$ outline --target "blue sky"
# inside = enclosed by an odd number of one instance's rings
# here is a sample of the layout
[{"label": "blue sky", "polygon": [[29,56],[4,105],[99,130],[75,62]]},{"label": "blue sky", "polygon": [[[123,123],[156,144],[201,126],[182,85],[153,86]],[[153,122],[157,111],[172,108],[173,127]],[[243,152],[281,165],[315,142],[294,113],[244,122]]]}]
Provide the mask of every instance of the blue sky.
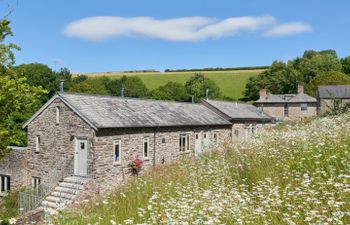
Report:
[{"label": "blue sky", "polygon": [[224,0],[182,0],[170,1],[164,0],[130,1],[108,0],[93,1],[63,0],[58,1],[30,0],[1,0],[0,5],[0,15],[6,15],[7,2],[14,11],[9,17],[15,36],[9,40],[21,46],[22,50],[16,54],[16,64],[36,62],[47,64],[51,67],[66,67],[74,72],[118,71],[140,69],[163,69],[218,67],[231,67],[269,65],[275,59],[288,60],[302,54],[304,50],[311,49],[319,50],[326,49],[335,49],[341,57],[350,55],[350,12],[350,1],[344,0],[325,1],[315,0],[256,0],[246,1]]}]

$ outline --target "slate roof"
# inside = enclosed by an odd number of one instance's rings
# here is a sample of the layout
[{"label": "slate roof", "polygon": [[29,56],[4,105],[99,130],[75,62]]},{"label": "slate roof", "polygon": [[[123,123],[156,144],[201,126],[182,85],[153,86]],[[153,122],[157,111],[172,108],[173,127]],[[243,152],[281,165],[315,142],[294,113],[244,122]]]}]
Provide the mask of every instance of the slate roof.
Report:
[{"label": "slate roof", "polygon": [[318,86],[318,95],[320,98],[327,99],[331,99],[335,98],[342,99],[350,99],[350,85],[337,85],[333,86]]},{"label": "slate roof", "polygon": [[[83,119],[96,129],[101,128],[116,128],[139,127],[159,127],[182,126],[197,126],[220,125],[230,125],[231,123],[201,104],[185,103],[166,101],[149,100],[129,98],[83,94],[61,92],[56,95]],[[27,126],[37,115],[34,115],[23,127]]]},{"label": "slate roof", "polygon": [[304,93],[294,94],[286,94],[280,95],[268,93],[266,98],[261,98],[255,102],[258,103],[316,103],[317,101],[317,99],[308,95]]},{"label": "slate roof", "polygon": [[252,120],[273,121],[272,117],[271,117],[266,114],[262,112],[256,107],[254,105],[238,103],[236,102],[223,101],[211,100],[203,100],[203,104],[207,103],[212,106],[226,115],[231,119],[229,120]]}]

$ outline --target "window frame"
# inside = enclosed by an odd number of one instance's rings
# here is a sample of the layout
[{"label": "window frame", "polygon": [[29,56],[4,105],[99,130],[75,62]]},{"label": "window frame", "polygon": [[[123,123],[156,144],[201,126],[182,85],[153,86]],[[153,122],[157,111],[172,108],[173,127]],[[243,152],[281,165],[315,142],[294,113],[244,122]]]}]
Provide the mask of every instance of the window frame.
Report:
[{"label": "window frame", "polygon": [[308,104],[306,103],[301,103],[300,106],[301,111],[308,111]]},{"label": "window frame", "polygon": [[41,183],[41,178],[36,176],[32,176],[32,188],[38,188]]},{"label": "window frame", "polygon": [[40,136],[41,135],[36,135],[35,138],[35,152],[40,152],[40,144],[41,140],[39,139],[41,139]]},{"label": "window frame", "polygon": [[10,175],[0,174],[0,193],[3,194],[1,193],[6,193],[10,191],[11,189],[11,177]]},{"label": "window frame", "polygon": [[219,145],[219,132],[213,132],[214,145],[217,146]]},{"label": "window frame", "polygon": [[186,133],[183,133],[179,135],[179,152],[189,152],[191,150],[190,141],[190,134]]},{"label": "window frame", "polygon": [[60,107],[58,106],[55,108],[56,112],[56,125],[60,124]]},{"label": "window frame", "polygon": [[[122,155],[121,146],[121,140],[114,140],[113,143],[113,163],[117,164],[121,164],[122,160],[122,156],[121,158]],[[116,160],[116,146],[118,146],[118,160]]]},{"label": "window frame", "polygon": [[[147,137],[146,136],[143,140],[143,158],[145,159],[149,159],[149,151],[150,147],[149,138]],[[147,146],[147,154],[145,154],[146,150],[145,152],[145,146]],[[146,144],[148,145],[145,145]]]},{"label": "window frame", "polygon": [[235,137],[239,137],[239,129],[237,127],[234,131],[234,133]]},{"label": "window frame", "polygon": [[289,117],[289,105],[288,104],[284,104],[284,117]]}]

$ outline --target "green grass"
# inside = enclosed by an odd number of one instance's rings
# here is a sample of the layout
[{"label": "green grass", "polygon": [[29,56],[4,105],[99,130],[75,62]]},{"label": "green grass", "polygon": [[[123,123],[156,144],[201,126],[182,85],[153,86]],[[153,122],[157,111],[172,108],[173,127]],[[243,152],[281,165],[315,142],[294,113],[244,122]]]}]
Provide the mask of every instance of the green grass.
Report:
[{"label": "green grass", "polygon": [[285,126],[265,132],[253,139],[240,141],[232,145],[227,145],[222,148],[209,151],[200,158],[186,157],[170,165],[160,166],[116,189],[111,195],[99,197],[91,202],[78,204],[69,211],[65,211],[56,217],[49,219],[55,224],[163,224],[346,224],[350,224],[350,116],[349,112],[343,115],[316,119],[312,121]]},{"label": "green grass", "polygon": [[[240,98],[244,95],[242,93],[245,88],[248,79],[252,76],[258,75],[260,73],[265,70],[257,69],[259,70],[245,70],[223,71],[199,71],[203,74],[209,78],[215,81],[220,88],[224,96],[236,99]],[[153,72],[137,73],[97,73],[85,74],[91,77],[95,77],[104,75],[113,78],[119,78],[124,75],[131,76],[139,76],[144,82],[149,89],[153,89],[165,84],[170,81],[177,82],[184,84],[195,72],[175,72],[157,73]]]}]

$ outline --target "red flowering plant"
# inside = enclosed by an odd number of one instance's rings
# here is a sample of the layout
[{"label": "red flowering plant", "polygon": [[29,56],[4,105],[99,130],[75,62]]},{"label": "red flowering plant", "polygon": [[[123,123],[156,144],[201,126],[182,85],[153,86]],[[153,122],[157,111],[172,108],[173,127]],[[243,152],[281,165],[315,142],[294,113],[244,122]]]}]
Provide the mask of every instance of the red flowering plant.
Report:
[{"label": "red flowering plant", "polygon": [[138,175],[142,168],[143,163],[144,163],[143,161],[139,159],[136,159],[132,161],[128,164],[128,168],[129,170],[134,176],[138,176]]}]

